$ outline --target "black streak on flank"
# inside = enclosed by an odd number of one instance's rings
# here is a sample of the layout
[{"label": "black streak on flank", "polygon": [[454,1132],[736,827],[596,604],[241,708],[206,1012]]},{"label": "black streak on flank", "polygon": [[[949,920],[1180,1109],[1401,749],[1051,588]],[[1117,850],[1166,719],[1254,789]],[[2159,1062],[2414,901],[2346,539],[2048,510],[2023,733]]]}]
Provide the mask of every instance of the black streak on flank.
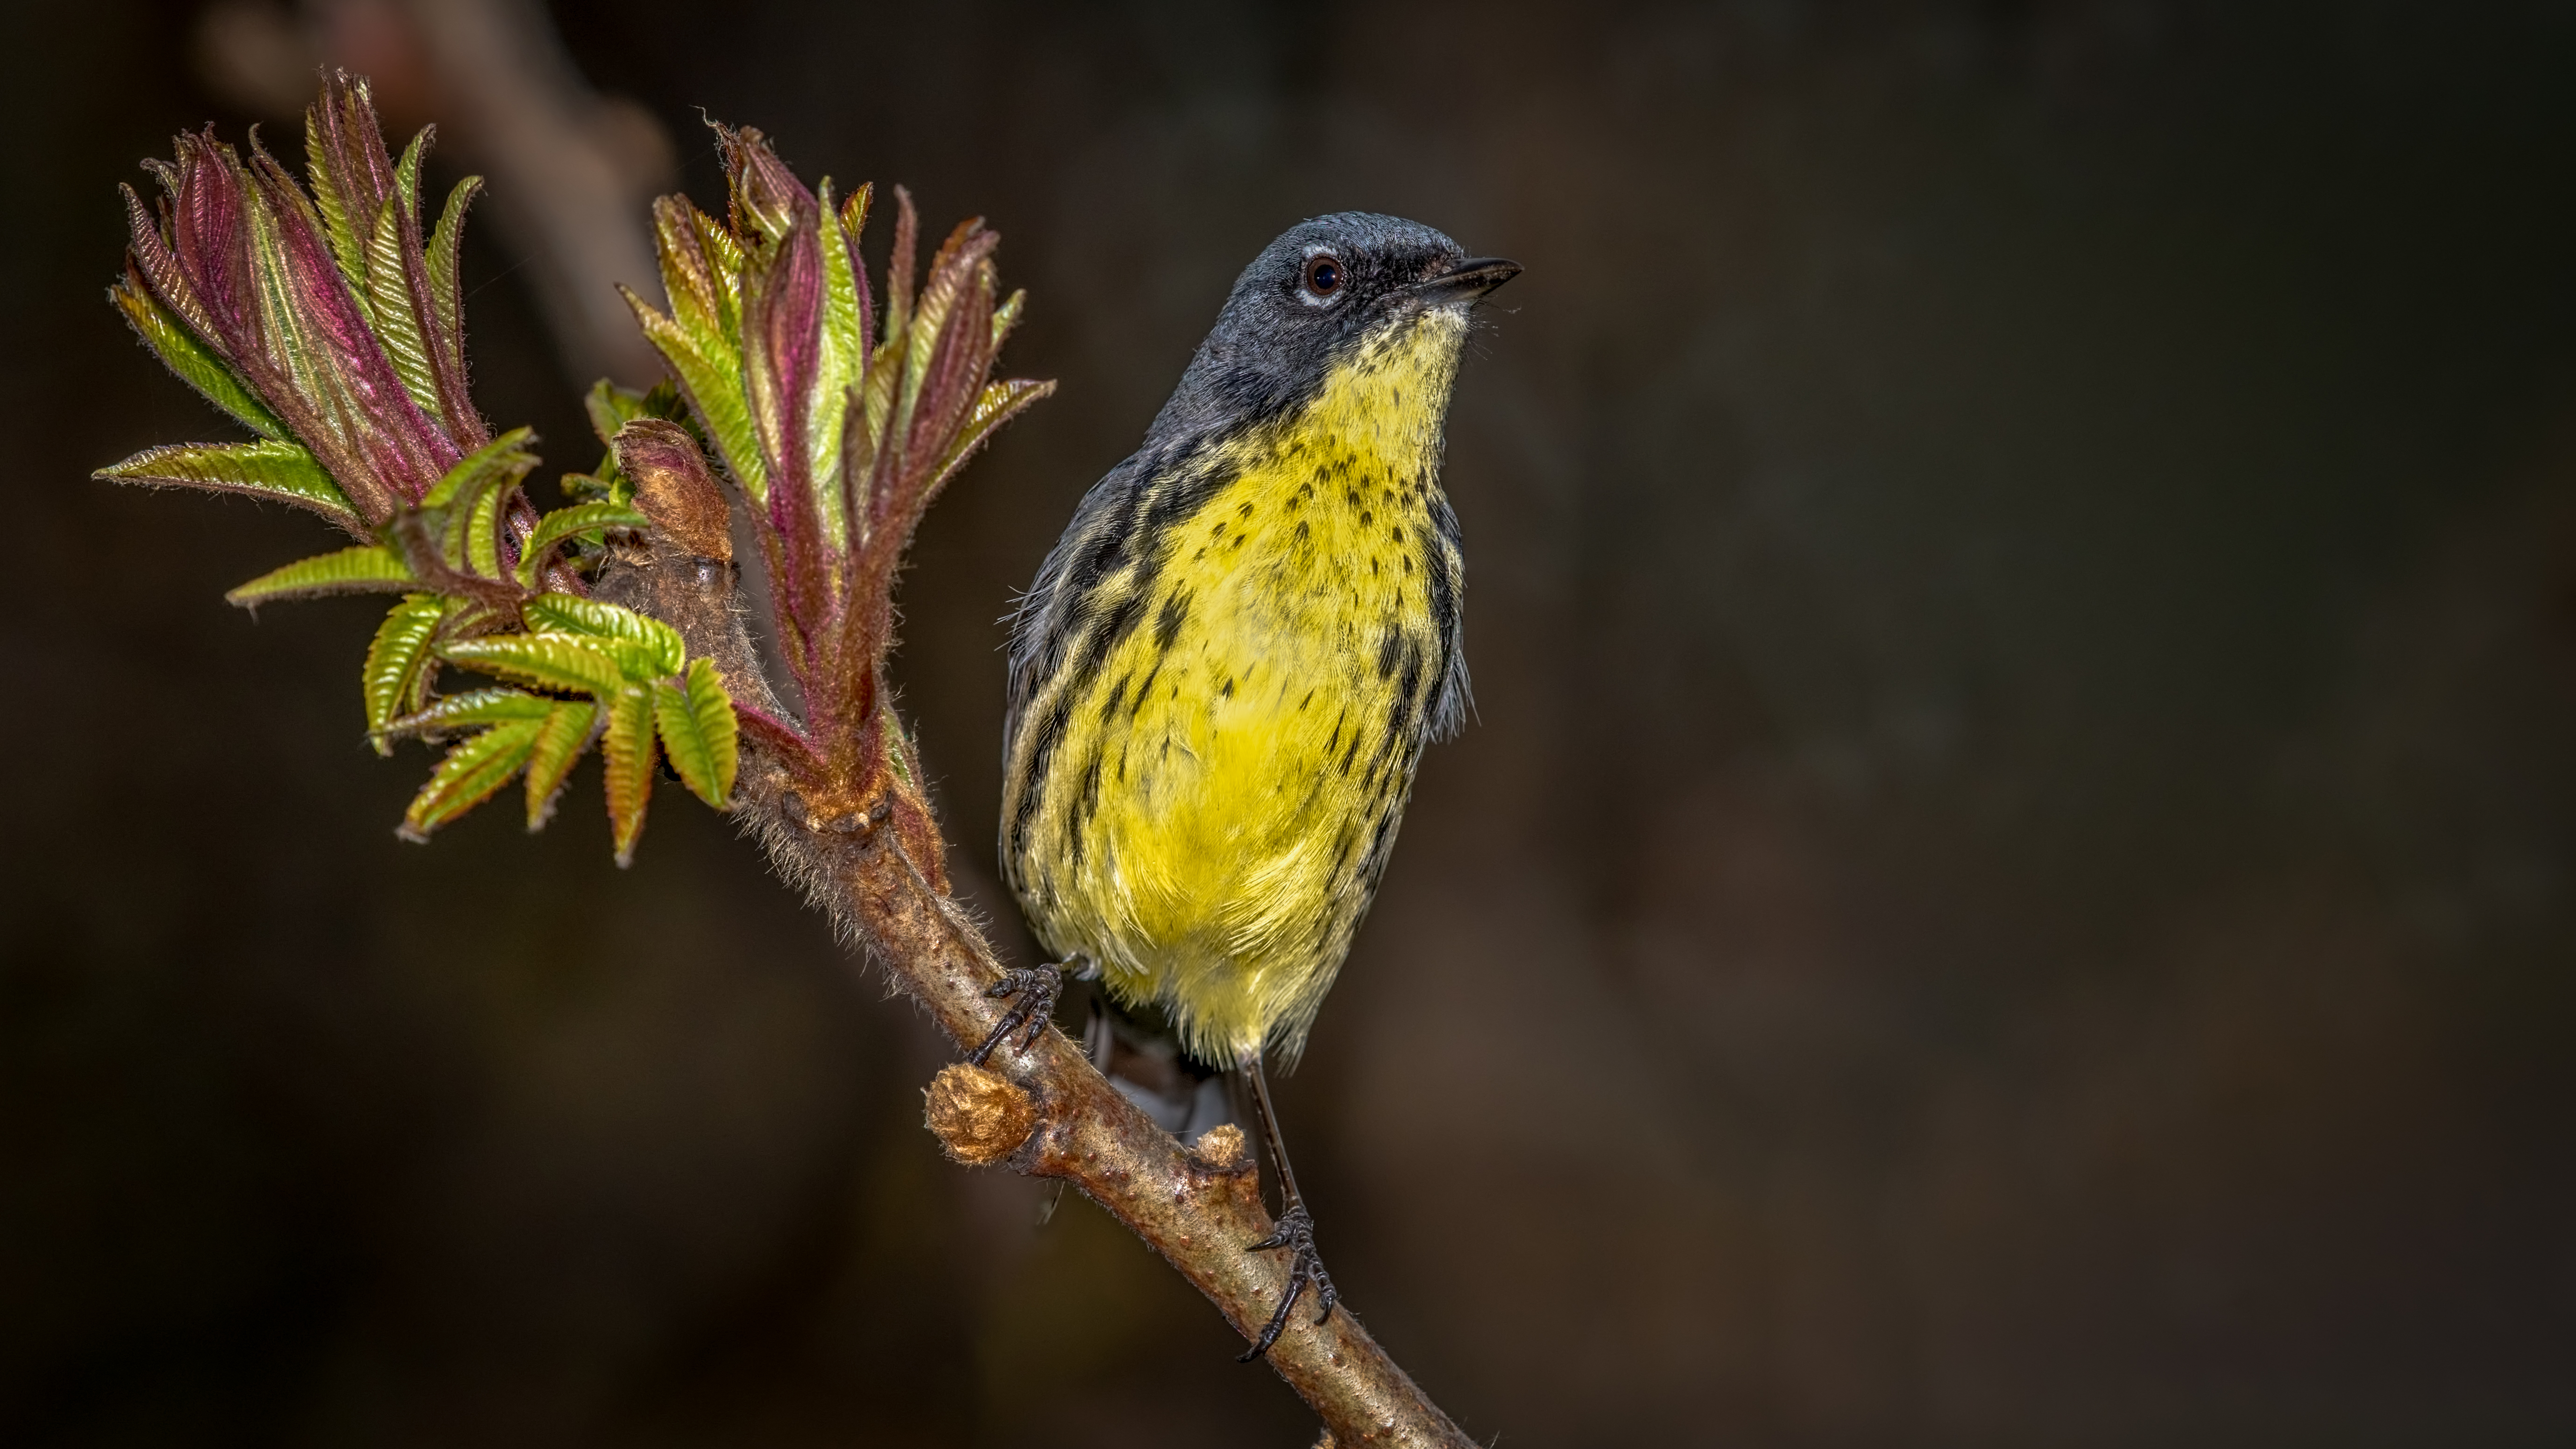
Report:
[{"label": "black streak on flank", "polygon": [[1045,715],[1039,722],[1032,740],[1029,769],[1011,823],[1011,854],[1016,857],[1022,854],[1028,828],[1043,799],[1052,755],[1062,738],[1070,709],[1070,699],[1060,692]]},{"label": "black streak on flank", "polygon": [[1081,793],[1068,822],[1068,830],[1071,858],[1078,867],[1082,859],[1084,842],[1083,826],[1095,813],[1098,805],[1100,778],[1104,761],[1101,752],[1095,751],[1088,760],[1084,773]]},{"label": "black streak on flank", "polygon": [[1393,833],[1398,817],[1395,811],[1389,810],[1382,813],[1377,820],[1365,871],[1367,889],[1373,892],[1382,879],[1390,857]]},{"label": "black streak on flank", "polygon": [[1105,725],[1112,721],[1125,696],[1125,691],[1132,675],[1122,674],[1110,690],[1105,692],[1100,713],[1100,722]]},{"label": "black streak on flank", "polygon": [[1219,690],[1220,697],[1232,698],[1235,691],[1235,681],[1229,676],[1221,684]]},{"label": "black streak on flank", "polygon": [[1373,753],[1368,772],[1371,779],[1376,778],[1399,744],[1415,734],[1420,723],[1417,695],[1423,680],[1425,662],[1419,643],[1409,639],[1404,642],[1402,677],[1390,706],[1386,735]]},{"label": "black streak on flank", "polygon": [[1161,662],[1159,659],[1138,687],[1130,713],[1131,721],[1141,714],[1160,669]]},{"label": "black streak on flank", "polygon": [[1073,667],[1064,688],[1065,695],[1070,696],[1083,693],[1101,668],[1107,656],[1136,626],[1143,616],[1144,595],[1141,587],[1122,595],[1107,609],[1087,640],[1082,655]]},{"label": "black streak on flank", "polygon": [[[1390,627],[1381,643],[1377,660],[1378,677],[1383,680],[1393,677],[1405,643],[1403,632],[1400,628]],[[1405,693],[1410,693],[1409,685]]]},{"label": "black streak on flank", "polygon": [[1168,598],[1159,612],[1155,627],[1155,643],[1158,650],[1167,651],[1171,648],[1186,620],[1191,606],[1190,595],[1177,591]]}]

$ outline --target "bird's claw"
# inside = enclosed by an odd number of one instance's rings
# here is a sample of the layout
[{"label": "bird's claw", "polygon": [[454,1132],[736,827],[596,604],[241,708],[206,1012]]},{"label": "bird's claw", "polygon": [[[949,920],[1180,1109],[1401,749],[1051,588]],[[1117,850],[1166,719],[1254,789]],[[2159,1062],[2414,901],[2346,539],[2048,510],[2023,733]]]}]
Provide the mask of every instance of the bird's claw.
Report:
[{"label": "bird's claw", "polygon": [[1297,1299],[1311,1283],[1316,1290],[1320,1307],[1314,1322],[1318,1327],[1330,1319],[1338,1300],[1337,1290],[1322,1264],[1315,1245],[1313,1222],[1303,1203],[1289,1208],[1277,1221],[1270,1237],[1246,1247],[1246,1251],[1288,1249],[1291,1253],[1289,1278],[1279,1305],[1252,1348],[1240,1357],[1240,1362],[1251,1362],[1264,1356],[1284,1330]]},{"label": "bird's claw", "polygon": [[1051,965],[1029,968],[1009,968],[1002,979],[983,994],[993,999],[1018,998],[988,1036],[966,1059],[973,1065],[982,1067],[991,1054],[1014,1030],[1025,1029],[1019,1050],[1027,1052],[1050,1022],[1061,990],[1062,977],[1058,967]]}]

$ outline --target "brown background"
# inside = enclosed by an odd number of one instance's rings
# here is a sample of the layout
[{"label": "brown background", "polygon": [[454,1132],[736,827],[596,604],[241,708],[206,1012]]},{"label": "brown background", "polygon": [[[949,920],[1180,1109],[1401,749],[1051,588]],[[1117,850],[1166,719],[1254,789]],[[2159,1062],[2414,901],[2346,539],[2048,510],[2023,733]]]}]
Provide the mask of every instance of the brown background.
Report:
[{"label": "brown background", "polygon": [[[662,118],[695,196],[719,194],[698,111],[767,128],[804,173],[910,182],[933,226],[980,211],[1033,302],[1011,365],[1063,384],[940,504],[917,549],[901,668],[971,885],[989,879],[1003,611],[1086,485],[1136,441],[1242,261],[1292,220],[1346,206],[1407,213],[1523,263],[1460,381],[1447,481],[1468,530],[1477,726],[1430,757],[1386,891],[1283,1103],[1335,1274],[1374,1330],[1476,1436],[1509,1444],[2492,1445],[2576,1442],[2576,151],[2576,19],[2561,7],[2186,3],[1586,5],[713,6],[654,1],[555,10],[581,71]],[[86,471],[150,443],[225,433],[101,305],[122,241],[112,186],[185,124],[252,119],[197,78],[182,4],[12,5],[0,36],[6,436],[0,704],[0,1439],[22,1444],[1306,1444],[1312,1420],[1167,1270],[1080,1201],[1035,1231],[1036,1188],[944,1165],[918,1124],[918,1087],[948,1051],[860,973],[714,816],[667,790],[631,872],[610,867],[592,770],[541,838],[494,809],[418,850],[390,832],[427,759],[366,752],[354,689],[367,603],[228,610],[220,590],[325,540],[299,516],[88,483]],[[515,258],[485,226],[470,260],[478,399],[496,423],[535,422],[561,469],[594,456]]]}]

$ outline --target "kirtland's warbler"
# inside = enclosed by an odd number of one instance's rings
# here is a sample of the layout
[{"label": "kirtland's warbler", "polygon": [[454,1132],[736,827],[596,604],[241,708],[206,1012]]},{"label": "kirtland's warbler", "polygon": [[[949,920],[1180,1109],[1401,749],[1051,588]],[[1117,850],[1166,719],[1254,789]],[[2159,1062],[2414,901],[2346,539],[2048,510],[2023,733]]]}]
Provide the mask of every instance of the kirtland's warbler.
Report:
[{"label": "kirtland's warbler", "polygon": [[[1306,222],[1281,235],[1248,266],[1141,448],[1089,490],[1018,612],[1012,646],[999,863],[1041,943],[1127,1004],[1167,1011],[1193,1056],[1244,1073],[1279,1175],[1284,1209],[1274,1237],[1252,1248],[1293,1250],[1288,1291],[1247,1359],[1267,1351],[1310,1282],[1327,1317],[1336,1297],[1314,1250],[1312,1222],[1281,1149],[1262,1068],[1265,1051],[1294,1062],[1385,870],[1423,746],[1457,729],[1469,698],[1461,628],[1463,569],[1457,520],[1438,483],[1444,417],[1473,305],[1521,269],[1510,261],[1470,258],[1444,234],[1397,218],[1347,212]],[[976,1059],[1019,1027],[1042,1030],[1060,979],[1051,967],[1013,973],[994,993],[1022,998]]]}]

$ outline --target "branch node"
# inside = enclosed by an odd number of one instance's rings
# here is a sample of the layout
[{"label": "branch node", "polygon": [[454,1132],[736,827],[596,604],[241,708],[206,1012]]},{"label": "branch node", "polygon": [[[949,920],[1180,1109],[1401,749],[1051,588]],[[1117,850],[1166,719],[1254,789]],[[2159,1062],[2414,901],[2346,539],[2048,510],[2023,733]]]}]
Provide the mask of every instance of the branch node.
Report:
[{"label": "branch node", "polygon": [[1251,1165],[1245,1136],[1239,1127],[1232,1123],[1223,1123],[1202,1134],[1193,1149],[1193,1156],[1198,1164],[1213,1172],[1228,1173],[1240,1171]]},{"label": "branch node", "polygon": [[970,1165],[989,1165],[1010,1156],[1030,1137],[1036,1127],[1037,1107],[1027,1091],[1001,1075],[961,1062],[944,1068],[925,1091],[925,1124],[953,1158]]}]

